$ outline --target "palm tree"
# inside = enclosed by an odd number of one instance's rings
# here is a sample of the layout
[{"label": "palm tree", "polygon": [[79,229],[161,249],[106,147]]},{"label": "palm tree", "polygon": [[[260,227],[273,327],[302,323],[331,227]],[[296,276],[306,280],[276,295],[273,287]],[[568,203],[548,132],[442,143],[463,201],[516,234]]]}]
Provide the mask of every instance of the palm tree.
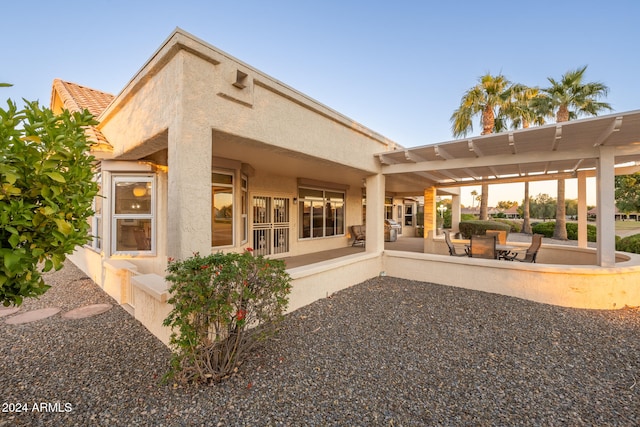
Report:
[{"label": "palm tree", "polygon": [[[545,123],[544,115],[536,106],[536,101],[540,98],[544,96],[537,87],[530,87],[520,84],[513,84],[509,89],[509,102],[504,111],[505,115],[510,119],[512,129],[524,128],[528,128],[530,124],[541,125]],[[530,222],[529,182],[525,180],[523,210],[523,218],[522,233],[532,234]]]},{"label": "palm tree", "polygon": [[[501,74],[494,76],[488,73],[479,78],[479,83],[467,91],[462,97],[460,107],[451,115],[453,137],[463,137],[473,130],[472,119],[479,114],[482,127],[481,135],[489,134],[504,129],[504,116],[501,109],[507,105],[509,96],[507,92],[510,82]],[[483,183],[481,189],[480,220],[487,220],[488,184]]]},{"label": "palm tree", "polygon": [[[584,115],[595,115],[604,110],[612,110],[611,106],[607,103],[598,101],[601,97],[606,97],[609,88],[601,82],[594,82],[584,83],[583,79],[587,66],[566,72],[558,82],[552,78],[547,78],[551,85],[541,90],[546,96],[535,100],[538,108],[552,118],[555,114],[556,123],[566,122]],[[565,179],[558,179],[558,186],[556,217],[556,221],[553,238],[567,240],[566,224],[565,189]]]}]

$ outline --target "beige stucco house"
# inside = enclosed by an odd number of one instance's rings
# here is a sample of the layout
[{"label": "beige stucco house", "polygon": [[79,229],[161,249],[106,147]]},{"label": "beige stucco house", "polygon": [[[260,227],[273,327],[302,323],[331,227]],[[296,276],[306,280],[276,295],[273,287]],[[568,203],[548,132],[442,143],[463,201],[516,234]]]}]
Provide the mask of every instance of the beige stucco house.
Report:
[{"label": "beige stucco house", "polygon": [[[460,212],[459,187],[474,178],[473,168],[493,168],[493,172],[479,175],[499,179],[498,168],[508,168],[507,156],[512,162],[527,163],[526,157],[513,158],[502,152],[491,153],[477,166],[483,143],[469,141],[466,153],[458,152],[458,142],[409,150],[177,28],[116,97],[62,80],[54,80],[51,104],[54,110],[89,108],[101,123],[88,131],[95,144],[94,153],[99,160],[98,180],[102,197],[96,198],[92,243],[76,251],[70,259],[163,341],[168,342],[168,331],[161,325],[169,310],[164,276],[168,259],[221,251],[242,251],[249,246],[264,256],[289,258],[351,247],[351,225],[366,224],[366,248],[329,260],[302,265],[289,269],[293,282],[290,311],[358,282],[383,274],[486,290],[555,304],[604,308],[640,300],[640,291],[630,288],[616,269],[624,268],[631,281],[640,277],[632,256],[624,256],[607,266],[585,248],[576,248],[585,253],[580,277],[593,276],[586,282],[570,277],[571,269],[545,265],[527,266],[476,259],[449,259],[440,237],[434,236],[436,196],[443,194],[453,195],[454,229]],[[424,254],[385,250],[384,219],[395,219],[402,227],[402,236],[415,236],[419,200],[424,202]],[[640,151],[632,137],[623,148],[640,160]],[[617,274],[617,283],[604,289],[598,287]],[[547,259],[556,259],[559,249],[548,247]],[[568,295],[556,295],[560,279]],[[639,130],[636,114],[631,116],[631,123]],[[510,134],[508,144],[514,149],[514,135]],[[614,252],[605,246],[597,253]],[[544,154],[534,154],[536,165]]]}]

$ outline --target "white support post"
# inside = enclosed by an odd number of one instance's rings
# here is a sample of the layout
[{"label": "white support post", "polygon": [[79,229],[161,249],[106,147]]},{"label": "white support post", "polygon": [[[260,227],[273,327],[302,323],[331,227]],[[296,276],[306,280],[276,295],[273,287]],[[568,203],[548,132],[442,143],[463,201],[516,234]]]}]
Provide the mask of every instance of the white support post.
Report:
[{"label": "white support post", "polygon": [[452,224],[451,224],[453,232],[459,232],[459,225],[461,218],[461,195],[452,195],[452,207],[451,218]]},{"label": "white support post", "polygon": [[587,210],[586,195],[587,191],[586,180],[586,171],[579,171],[577,175],[578,187],[578,210],[577,214],[578,218],[578,247],[585,248],[588,246],[587,235]]},{"label": "white support post", "polygon": [[384,250],[384,209],[385,187],[385,177],[381,174],[369,176],[366,180],[366,242],[365,244],[367,252],[380,253]]},{"label": "white support post", "polygon": [[211,195],[212,147],[211,131],[208,127],[191,128],[184,122],[178,122],[169,130],[168,153],[168,189],[167,214],[168,218],[167,237],[167,256],[182,259],[192,256],[195,251],[207,256],[211,251],[211,214],[212,210]]},{"label": "white support post", "polygon": [[434,237],[436,233],[437,214],[436,209],[436,188],[434,187],[424,188],[424,242],[423,249],[425,253],[434,253],[435,250],[434,245]]},{"label": "white support post", "polygon": [[615,147],[602,146],[599,148],[600,154],[598,159],[597,172],[597,253],[598,265],[604,267],[615,267],[615,173],[614,169],[615,165]]}]

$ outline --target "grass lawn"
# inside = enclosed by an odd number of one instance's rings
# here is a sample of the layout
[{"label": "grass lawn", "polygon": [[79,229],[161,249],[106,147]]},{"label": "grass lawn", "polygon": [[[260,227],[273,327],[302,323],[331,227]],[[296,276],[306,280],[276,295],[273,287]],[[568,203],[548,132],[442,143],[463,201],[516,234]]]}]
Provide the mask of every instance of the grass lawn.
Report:
[{"label": "grass lawn", "polygon": [[616,220],[615,225],[616,230],[627,230],[640,229],[640,221],[617,221]]}]

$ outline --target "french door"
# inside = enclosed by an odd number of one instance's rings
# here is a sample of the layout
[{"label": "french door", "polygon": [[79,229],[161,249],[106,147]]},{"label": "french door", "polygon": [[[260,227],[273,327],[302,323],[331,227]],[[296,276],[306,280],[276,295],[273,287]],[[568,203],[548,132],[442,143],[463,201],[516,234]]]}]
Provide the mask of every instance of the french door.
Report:
[{"label": "french door", "polygon": [[287,254],[290,249],[290,198],[284,197],[258,196],[253,196],[253,247],[255,255],[280,255]]}]

